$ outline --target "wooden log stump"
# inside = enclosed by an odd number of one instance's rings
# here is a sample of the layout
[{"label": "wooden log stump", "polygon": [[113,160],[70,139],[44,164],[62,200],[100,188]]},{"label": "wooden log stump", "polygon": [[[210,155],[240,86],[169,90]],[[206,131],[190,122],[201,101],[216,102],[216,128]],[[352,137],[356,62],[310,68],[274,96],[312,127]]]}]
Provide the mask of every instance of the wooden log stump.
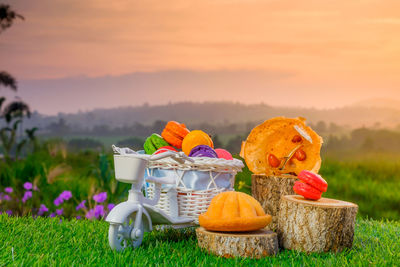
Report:
[{"label": "wooden log stump", "polygon": [[208,231],[202,227],[196,228],[196,233],[198,241],[198,245],[202,248],[215,255],[228,258],[235,257],[241,257],[260,258],[268,256],[273,256],[277,254],[279,249],[277,234],[271,231],[265,230],[260,230],[251,232],[239,233],[214,232]]},{"label": "wooden log stump", "polygon": [[272,215],[272,221],[267,228],[276,231],[278,224],[278,216],[281,198],[284,195],[290,195],[295,194],[293,187],[297,177],[292,175],[272,176],[252,174],[252,196],[257,200],[258,200],[266,213]]},{"label": "wooden log stump", "polygon": [[278,234],[280,245],[287,249],[292,249],[305,252],[325,252],[329,251],[338,252],[346,248],[351,248],[353,241],[355,221],[358,208],[356,204],[335,199],[323,198],[317,201],[306,200],[302,196],[294,195],[282,196],[278,221]]}]

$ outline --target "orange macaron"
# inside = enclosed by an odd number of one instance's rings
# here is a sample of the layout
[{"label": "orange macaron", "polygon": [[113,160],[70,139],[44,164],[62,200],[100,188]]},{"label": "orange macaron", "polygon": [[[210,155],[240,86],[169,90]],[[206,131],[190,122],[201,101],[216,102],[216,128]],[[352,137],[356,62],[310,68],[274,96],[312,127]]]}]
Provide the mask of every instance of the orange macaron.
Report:
[{"label": "orange macaron", "polygon": [[161,135],[169,144],[179,149],[182,148],[182,142],[183,140],[190,131],[186,128],[185,124],[181,124],[175,121],[169,121],[165,127]]}]

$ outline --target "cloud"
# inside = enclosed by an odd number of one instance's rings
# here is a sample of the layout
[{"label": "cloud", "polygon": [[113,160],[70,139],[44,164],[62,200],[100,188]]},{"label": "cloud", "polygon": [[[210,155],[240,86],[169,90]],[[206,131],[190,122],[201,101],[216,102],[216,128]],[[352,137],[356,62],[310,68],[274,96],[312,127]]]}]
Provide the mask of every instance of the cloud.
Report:
[{"label": "cloud", "polygon": [[377,18],[362,20],[361,23],[372,24],[381,24],[396,25],[400,25],[400,17],[388,17],[386,18]]},{"label": "cloud", "polygon": [[[43,0],[39,3],[33,1],[13,0],[8,2],[27,18],[25,22],[19,22],[3,36],[0,57],[9,59],[3,66],[22,78],[45,78],[69,76],[82,74],[93,75],[119,74],[135,71],[153,71],[171,69],[191,69],[204,70],[227,69],[288,69],[310,73],[323,72],[357,71],[363,67],[360,61],[368,61],[377,56],[384,63],[391,55],[387,54],[389,44],[381,42],[389,38],[398,44],[397,31],[391,28],[384,30],[387,24],[395,24],[399,21],[391,14],[399,5],[394,1],[387,1],[377,7],[375,1],[319,1],[295,2],[286,0],[280,1],[190,1],[136,1],[120,0],[116,1],[94,0]],[[373,28],[358,21],[374,21],[379,25]],[[366,75],[379,71],[375,69]]]}]

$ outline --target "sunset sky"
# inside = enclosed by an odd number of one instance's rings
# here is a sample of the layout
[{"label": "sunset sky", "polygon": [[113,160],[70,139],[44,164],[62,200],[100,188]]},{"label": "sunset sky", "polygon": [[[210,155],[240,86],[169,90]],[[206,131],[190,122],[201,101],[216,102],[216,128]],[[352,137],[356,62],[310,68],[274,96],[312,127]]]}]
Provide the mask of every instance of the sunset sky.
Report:
[{"label": "sunset sky", "polygon": [[27,19],[16,23],[0,35],[0,70],[6,70],[18,79],[20,86],[18,94],[36,110],[48,114],[60,112],[73,112],[101,107],[111,107],[142,104],[146,102],[156,104],[189,100],[193,101],[222,100],[249,103],[265,103],[277,106],[302,106],[324,108],[338,107],[371,98],[400,99],[400,1],[394,0],[274,1],[262,0],[141,1],[115,0],[41,0],[35,1],[17,0],[5,1],[0,3],[8,3]]}]

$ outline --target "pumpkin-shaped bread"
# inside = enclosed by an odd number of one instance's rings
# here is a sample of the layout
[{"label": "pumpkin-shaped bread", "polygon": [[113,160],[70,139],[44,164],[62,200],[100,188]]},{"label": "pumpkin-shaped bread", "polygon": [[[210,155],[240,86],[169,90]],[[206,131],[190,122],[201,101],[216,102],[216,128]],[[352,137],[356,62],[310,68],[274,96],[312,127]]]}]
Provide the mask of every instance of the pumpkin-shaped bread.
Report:
[{"label": "pumpkin-shaped bread", "polygon": [[271,216],[266,214],[258,201],[249,195],[241,192],[230,191],[228,192],[224,192],[219,194],[213,198],[207,212],[200,215],[199,218],[199,224],[207,230],[227,232],[241,232],[258,230],[268,225],[271,221]]},{"label": "pumpkin-shaped bread", "polygon": [[266,121],[253,129],[248,136],[246,141],[242,143],[242,147],[240,155],[244,158],[249,169],[256,174],[276,175],[285,174],[293,174],[297,175],[301,170],[307,170],[318,173],[321,163],[320,151],[322,143],[322,138],[315,132],[310,127],[306,126],[304,118],[292,118],[278,117]]}]

